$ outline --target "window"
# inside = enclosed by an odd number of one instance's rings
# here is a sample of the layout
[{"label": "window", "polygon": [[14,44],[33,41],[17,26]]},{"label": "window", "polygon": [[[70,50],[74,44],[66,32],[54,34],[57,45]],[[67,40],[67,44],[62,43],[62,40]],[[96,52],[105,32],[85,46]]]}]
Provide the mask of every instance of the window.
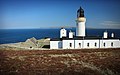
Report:
[{"label": "window", "polygon": [[89,47],[89,43],[87,43],[87,47]]},{"label": "window", "polygon": [[29,47],[32,48],[32,46]]},{"label": "window", "polygon": [[72,43],[70,43],[70,47],[72,47]]},{"label": "window", "polygon": [[95,48],[97,45],[97,43],[95,43]]},{"label": "window", "polygon": [[105,48],[105,43],[103,44],[104,46]]},{"label": "window", "polygon": [[79,47],[81,47],[81,43],[79,43]]},{"label": "window", "polygon": [[112,41],[111,46],[113,46],[113,42]]}]

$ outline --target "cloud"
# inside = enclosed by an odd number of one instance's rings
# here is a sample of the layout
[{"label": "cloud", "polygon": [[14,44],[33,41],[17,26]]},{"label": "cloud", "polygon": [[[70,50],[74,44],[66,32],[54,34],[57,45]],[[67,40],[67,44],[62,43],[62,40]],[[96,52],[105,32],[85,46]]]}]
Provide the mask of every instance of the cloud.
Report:
[{"label": "cloud", "polygon": [[116,29],[120,29],[120,22],[110,21],[104,21],[101,23],[99,24],[106,28]]}]

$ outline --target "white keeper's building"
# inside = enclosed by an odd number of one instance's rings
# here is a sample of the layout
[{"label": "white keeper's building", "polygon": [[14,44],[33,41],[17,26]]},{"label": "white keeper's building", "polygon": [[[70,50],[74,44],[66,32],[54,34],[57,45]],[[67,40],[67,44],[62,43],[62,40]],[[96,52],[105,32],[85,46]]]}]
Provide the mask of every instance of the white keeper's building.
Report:
[{"label": "white keeper's building", "polygon": [[97,37],[91,36],[86,36],[85,32],[85,28],[86,18],[84,16],[84,11],[80,6],[80,9],[78,9],[77,14],[77,18],[76,23],[77,21],[76,31],[76,35],[75,37],[74,32],[70,31],[69,34],[69,36],[67,36],[67,30],[63,28],[61,28],[60,33],[60,38],[55,39],[51,39],[50,42],[50,49],[82,49],[87,48],[85,49],[94,48],[120,48],[120,38],[118,38],[114,37],[114,33],[111,34],[111,37],[108,37],[108,33],[106,30],[103,34],[103,37],[101,37],[95,36]]}]

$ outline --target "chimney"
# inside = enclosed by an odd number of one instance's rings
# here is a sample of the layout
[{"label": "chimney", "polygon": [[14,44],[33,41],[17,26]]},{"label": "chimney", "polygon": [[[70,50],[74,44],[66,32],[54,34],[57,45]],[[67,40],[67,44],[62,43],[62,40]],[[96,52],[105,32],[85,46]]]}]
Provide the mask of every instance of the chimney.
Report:
[{"label": "chimney", "polygon": [[60,33],[60,38],[65,37],[67,37],[67,30],[66,30],[63,28],[61,28]]},{"label": "chimney", "polygon": [[114,33],[111,33],[111,37],[114,38]]},{"label": "chimney", "polygon": [[106,30],[103,35],[103,38],[108,38],[108,32]]},{"label": "chimney", "polygon": [[69,36],[69,38],[73,38],[73,33],[70,29]]}]

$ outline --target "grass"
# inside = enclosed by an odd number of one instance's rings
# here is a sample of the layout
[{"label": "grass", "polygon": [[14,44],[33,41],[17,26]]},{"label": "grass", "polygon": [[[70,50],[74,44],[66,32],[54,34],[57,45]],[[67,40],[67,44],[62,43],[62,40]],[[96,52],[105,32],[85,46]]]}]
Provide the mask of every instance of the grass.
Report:
[{"label": "grass", "polygon": [[26,74],[31,75],[69,75],[67,74],[72,75],[120,75],[120,67],[119,69],[120,63],[120,49],[90,49],[82,49],[80,50],[0,50],[0,75],[28,75]]}]

